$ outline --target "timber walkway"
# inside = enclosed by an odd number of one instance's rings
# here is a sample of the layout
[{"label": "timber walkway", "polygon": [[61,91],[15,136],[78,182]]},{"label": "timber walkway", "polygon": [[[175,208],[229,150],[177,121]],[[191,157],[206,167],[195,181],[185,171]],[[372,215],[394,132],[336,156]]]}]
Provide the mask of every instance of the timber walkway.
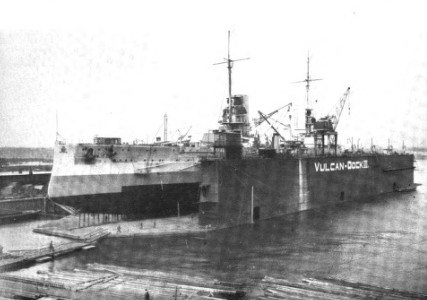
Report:
[{"label": "timber walkway", "polygon": [[21,250],[11,250],[6,253],[0,254],[0,272],[4,272],[4,271],[22,268],[29,265],[39,262],[41,262],[53,259],[55,257],[64,255],[69,253],[87,248],[92,248],[92,243],[82,242],[77,242],[73,241],[71,242],[64,242],[50,245],[46,247],[37,249]]},{"label": "timber walkway", "polygon": [[131,269],[106,265],[94,265],[88,265],[86,270],[80,270],[52,272],[40,271],[34,274],[30,274],[18,271],[4,274],[0,274],[0,284],[3,288],[0,292],[0,297],[38,299],[42,296],[52,299],[79,299],[83,300],[102,299],[215,299],[223,299],[236,300],[243,299],[245,294],[241,289],[224,284],[220,284],[211,277],[200,277],[168,272]]},{"label": "timber walkway", "polygon": [[414,299],[427,299],[427,295],[416,293],[358,283],[347,282],[347,281],[328,278],[306,278],[299,282],[275,278],[266,276],[260,283],[265,294],[256,298],[258,300],[276,300],[280,299],[299,300],[311,299],[322,300],[371,299],[387,299],[391,300]]}]

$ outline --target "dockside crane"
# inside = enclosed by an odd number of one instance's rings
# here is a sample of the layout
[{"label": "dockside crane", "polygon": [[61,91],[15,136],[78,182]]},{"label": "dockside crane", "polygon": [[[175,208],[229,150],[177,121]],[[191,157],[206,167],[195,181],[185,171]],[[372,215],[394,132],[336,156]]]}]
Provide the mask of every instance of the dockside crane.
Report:
[{"label": "dockside crane", "polygon": [[253,119],[255,127],[257,127],[263,123],[265,121],[272,128],[275,133],[275,135],[279,137],[284,141],[286,140],[283,136],[278,130],[270,121],[269,119],[271,119],[276,123],[278,123],[285,127],[289,129],[292,137],[292,130],[291,125],[288,125],[281,122],[272,118],[272,116],[279,112],[281,110],[287,107],[289,112],[292,106],[292,102],[289,103],[277,109],[270,113],[266,114],[265,114],[260,111],[258,111],[258,113],[260,117],[257,119]]},{"label": "dockside crane", "polygon": [[317,152],[317,148],[321,148],[322,156],[325,152],[325,136],[329,141],[329,147],[333,147],[335,154],[337,150],[337,142],[338,134],[336,130],[345,105],[348,99],[350,91],[348,87],[346,91],[343,95],[339,100],[337,106],[336,104],[328,115],[324,117],[314,121],[314,130],[310,133],[314,138],[314,142],[316,146],[315,149]]},{"label": "dockside crane", "polygon": [[268,119],[273,116],[273,115],[277,113],[284,108],[288,107],[288,112],[289,112],[292,106],[292,102],[289,103],[279,108],[268,114],[263,114],[262,112],[258,111],[259,115],[260,113],[260,118],[256,119],[254,119],[254,123],[256,127],[260,125],[265,121],[268,121],[265,119]]},{"label": "dockside crane", "polygon": [[179,139],[177,140],[182,142],[186,136],[187,136],[190,131],[192,127],[191,125],[188,130],[187,130],[183,135],[179,129],[178,128],[178,133],[180,134],[178,138]]},{"label": "dockside crane", "polygon": [[258,111],[258,112],[261,117],[260,119],[262,119],[266,121],[275,132],[278,136],[280,136],[284,141],[284,138],[280,133],[274,126],[274,125],[270,123],[271,122],[267,119],[269,119],[269,115],[266,115],[264,114],[260,111]]},{"label": "dockside crane", "polygon": [[[341,97],[338,102],[331,110],[326,117],[320,119],[318,122],[327,123],[328,123],[328,125],[324,124],[330,128],[326,128],[329,130],[336,131],[341,116],[345,105],[349,97],[350,91],[350,87],[348,87],[344,94]],[[315,124],[315,128],[318,127]]]},{"label": "dockside crane", "polygon": [[335,107],[335,113],[330,116],[331,119],[333,124],[333,128],[335,131],[337,127],[343,110],[346,103],[349,97],[350,91],[350,87],[348,87],[346,91],[340,99],[338,103]]}]

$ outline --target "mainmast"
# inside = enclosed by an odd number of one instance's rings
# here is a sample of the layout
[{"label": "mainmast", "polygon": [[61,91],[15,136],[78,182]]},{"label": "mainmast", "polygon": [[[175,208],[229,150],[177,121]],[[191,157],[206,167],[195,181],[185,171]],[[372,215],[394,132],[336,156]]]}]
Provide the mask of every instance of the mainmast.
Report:
[{"label": "mainmast", "polygon": [[301,81],[295,82],[297,83],[301,83],[305,82],[306,84],[306,98],[307,108],[309,108],[310,104],[309,98],[310,82],[314,81],[323,80],[321,79],[311,79],[310,76],[310,57],[308,54],[307,59],[307,70],[306,79],[305,79]]},{"label": "mainmast", "polygon": [[227,62],[228,74],[229,100],[229,123],[231,123],[231,118],[232,100],[232,74],[231,76],[232,70],[232,66],[233,66],[232,62],[230,58],[230,31],[228,31],[228,49],[227,54],[228,52]]},{"label": "mainmast", "polygon": [[231,113],[233,104],[232,101],[232,71],[233,63],[237,61],[246,60],[250,58],[246,58],[238,59],[234,60],[230,58],[230,31],[228,31],[228,54],[227,59],[223,59],[225,60],[225,62],[215,63],[214,65],[222,64],[227,63],[228,75],[228,105],[229,112],[228,115],[228,122],[231,123],[232,121],[232,115]]},{"label": "mainmast", "polygon": [[311,134],[312,130],[313,123],[312,122],[312,110],[310,107],[309,91],[310,89],[310,82],[314,81],[323,80],[321,79],[312,79],[310,76],[310,57],[308,54],[307,59],[307,72],[306,79],[302,81],[294,82],[296,83],[300,83],[305,82],[306,84],[306,104],[307,106],[305,112],[305,124],[306,134],[307,136]]}]

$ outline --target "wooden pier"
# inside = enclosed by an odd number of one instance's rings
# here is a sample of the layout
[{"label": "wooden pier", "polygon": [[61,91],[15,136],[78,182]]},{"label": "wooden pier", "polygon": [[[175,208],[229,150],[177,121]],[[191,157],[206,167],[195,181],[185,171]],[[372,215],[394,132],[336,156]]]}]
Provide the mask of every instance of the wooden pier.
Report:
[{"label": "wooden pier", "polygon": [[301,300],[309,299],[326,300],[367,299],[387,299],[391,300],[414,299],[427,299],[427,295],[374,286],[360,283],[353,283],[341,280],[326,278],[320,279],[308,278],[298,282],[269,277],[265,277],[261,283],[264,295],[258,297],[257,300],[280,300],[278,299]]},{"label": "wooden pier", "polygon": [[84,300],[95,299],[202,299],[210,300],[217,299],[239,300],[244,299],[273,300],[288,299],[292,300],[313,299],[320,300],[383,299],[397,300],[408,299],[426,299],[427,295],[374,286],[360,283],[354,283],[328,278],[305,278],[300,281],[274,278],[266,276],[258,284],[253,281],[244,283],[229,282],[221,282],[206,276],[197,276],[175,272],[166,272],[150,270],[145,270],[97,264],[88,264],[84,270],[63,271],[55,272],[40,271],[31,273],[19,271],[0,274],[0,299],[40,299],[44,296],[48,299],[80,299]]},{"label": "wooden pier", "polygon": [[71,231],[54,227],[52,228],[48,227],[46,228],[39,228],[33,229],[33,232],[47,235],[60,237],[65,238],[72,240],[79,241],[87,243],[93,242],[110,234],[108,230],[101,228],[95,228],[89,231],[82,233],[74,233]]},{"label": "wooden pier", "polygon": [[226,299],[234,300],[243,299],[245,295],[242,291],[232,287],[220,284],[212,278],[186,276],[176,273],[166,273],[155,271],[130,269],[104,265],[90,265],[87,270],[82,270],[51,272],[40,271],[35,274],[29,275],[22,272],[13,272],[0,275],[0,284],[3,288],[0,292],[0,297],[38,299],[42,296],[57,299],[146,299]]},{"label": "wooden pier", "polygon": [[66,243],[53,244],[43,248],[38,249],[24,250],[13,250],[6,253],[0,254],[0,272],[16,269],[22,268],[32,264],[49,260],[55,257],[60,256],[76,251],[81,250],[93,244],[84,242],[83,242],[64,242]]}]

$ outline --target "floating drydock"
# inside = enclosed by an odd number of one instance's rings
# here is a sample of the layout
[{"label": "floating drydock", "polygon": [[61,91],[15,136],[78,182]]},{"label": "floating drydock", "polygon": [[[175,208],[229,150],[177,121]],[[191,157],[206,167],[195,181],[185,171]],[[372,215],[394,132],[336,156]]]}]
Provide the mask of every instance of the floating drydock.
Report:
[{"label": "floating drydock", "polygon": [[244,223],[250,223],[260,219],[264,219],[346,201],[366,199],[381,194],[415,189],[414,180],[414,155],[400,154],[365,154],[361,155],[331,156],[325,157],[294,157],[280,156],[273,158],[254,158],[227,160],[207,160],[202,163],[203,180],[201,186],[200,200],[201,209],[200,218],[203,224],[216,223],[234,225]]},{"label": "floating drydock", "polygon": [[[260,119],[255,122],[255,126],[266,121],[274,131],[271,143],[251,149],[244,146],[243,132],[247,128],[237,126],[232,130],[216,132],[213,147],[220,156],[204,159],[201,164],[202,178],[200,188],[200,219],[203,224],[237,225],[320,207],[350,200],[368,199],[384,193],[414,190],[414,156],[410,154],[397,153],[390,147],[383,153],[377,152],[373,145],[370,152],[356,151],[342,151],[338,143],[338,133],[337,128],[340,117],[350,93],[350,87],[346,90],[331,114],[318,119],[315,118],[309,100],[309,90],[311,79],[309,72],[309,57],[307,63],[307,76],[304,81],[307,89],[304,132],[287,139],[281,133],[268,119],[279,110],[266,115],[259,111]],[[260,145],[260,137],[254,135],[254,144]],[[232,60],[228,59],[230,71]],[[228,111],[233,111],[233,103]]]},{"label": "floating drydock", "polygon": [[[249,112],[248,97],[244,95],[233,95],[231,87],[231,70],[235,61],[228,56],[223,63],[227,64],[229,84],[227,106],[223,111],[219,129],[206,134],[201,142],[192,143],[181,140],[173,143],[167,141],[166,134],[163,142],[152,144],[138,144],[130,145],[121,142],[120,138],[95,138],[93,143],[67,144],[58,141],[55,146],[54,161],[48,194],[51,200],[78,208],[84,212],[108,213],[149,216],[170,216],[200,211],[202,223],[218,223],[230,225],[245,223],[349,200],[367,198],[389,192],[411,190],[415,188],[413,180],[414,166],[414,156],[409,154],[397,154],[389,148],[386,154],[373,150],[368,153],[352,151],[346,152],[339,149],[337,128],[340,117],[351,89],[345,91],[332,113],[324,117],[316,119],[310,106],[309,97],[310,77],[308,59],[306,80],[307,100],[303,129],[292,130],[291,124],[280,123],[290,131],[290,137],[286,138],[268,119],[285,107],[291,108],[292,102],[267,115],[259,111],[260,118],[251,124],[248,116]],[[264,145],[259,135],[253,129],[262,123],[269,124],[274,133]],[[291,133],[297,130],[303,130],[297,135]]]}]

